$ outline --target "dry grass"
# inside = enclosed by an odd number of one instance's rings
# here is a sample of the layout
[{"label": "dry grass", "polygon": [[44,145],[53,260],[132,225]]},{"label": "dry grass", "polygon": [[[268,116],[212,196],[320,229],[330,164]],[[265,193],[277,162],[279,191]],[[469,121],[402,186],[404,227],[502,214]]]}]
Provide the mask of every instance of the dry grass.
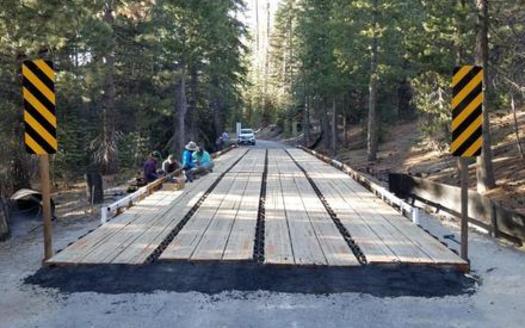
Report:
[{"label": "dry grass", "polygon": [[[375,175],[379,180],[386,181],[389,172],[406,173],[453,185],[460,185],[456,170],[456,159],[448,154],[447,149],[442,149],[422,136],[417,126],[417,121],[399,124],[386,130],[385,141],[379,146],[378,160],[374,163],[367,161],[362,127],[351,127],[347,136],[348,143],[346,147],[342,148],[337,157],[358,170]],[[516,210],[525,213],[525,160],[519,156],[513,122],[511,114],[499,112],[491,116],[491,127],[493,143],[494,166],[498,187],[485,194],[505,206]],[[525,147],[525,108],[518,113],[519,125],[523,147]],[[470,187],[475,188],[476,181],[475,172],[475,163],[470,164]]]}]

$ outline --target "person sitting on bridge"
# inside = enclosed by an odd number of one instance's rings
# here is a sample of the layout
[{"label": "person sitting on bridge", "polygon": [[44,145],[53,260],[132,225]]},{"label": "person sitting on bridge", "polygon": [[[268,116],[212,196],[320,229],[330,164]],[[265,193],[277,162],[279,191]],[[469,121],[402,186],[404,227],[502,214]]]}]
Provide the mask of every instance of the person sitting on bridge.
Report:
[{"label": "person sitting on bridge", "polygon": [[205,174],[213,171],[214,163],[212,159],[210,154],[201,146],[202,147],[199,147],[197,151],[193,153],[193,160],[195,164],[195,168],[193,170],[193,174]]},{"label": "person sitting on bridge", "polygon": [[182,168],[184,169],[186,176],[187,181],[189,182],[193,182],[193,174],[192,169],[196,167],[193,161],[193,154],[198,148],[195,142],[191,141],[185,146],[185,149],[182,155]]},{"label": "person sitting on bridge", "polygon": [[148,183],[152,182],[158,179],[160,177],[157,173],[157,164],[159,160],[160,162],[161,156],[160,152],[156,151],[153,151],[149,156],[148,160],[145,163],[143,169],[145,182]]},{"label": "person sitting on bridge", "polygon": [[166,174],[167,175],[174,172],[178,169],[179,169],[181,165],[180,164],[177,160],[176,162],[175,156],[170,154],[166,160],[162,163],[162,169],[165,175]]},{"label": "person sitting on bridge", "polygon": [[224,140],[222,136],[220,136],[216,139],[215,146],[215,150],[217,151],[221,151],[224,147]]}]

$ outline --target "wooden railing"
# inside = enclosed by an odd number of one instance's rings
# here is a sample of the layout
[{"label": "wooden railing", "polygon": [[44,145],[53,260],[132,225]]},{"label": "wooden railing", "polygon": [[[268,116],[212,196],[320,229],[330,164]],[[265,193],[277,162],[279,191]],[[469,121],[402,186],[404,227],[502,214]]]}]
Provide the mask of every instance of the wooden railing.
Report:
[{"label": "wooden railing", "polygon": [[[525,215],[504,207],[487,197],[480,194],[474,190],[469,190],[468,197],[469,208],[468,209],[469,223],[476,225],[488,231],[495,237],[502,237],[518,244],[522,244],[525,239]],[[444,211],[460,218],[461,206],[460,188],[455,186],[448,185],[404,174],[399,174],[389,174],[389,182],[390,190],[400,197],[415,199]]]}]

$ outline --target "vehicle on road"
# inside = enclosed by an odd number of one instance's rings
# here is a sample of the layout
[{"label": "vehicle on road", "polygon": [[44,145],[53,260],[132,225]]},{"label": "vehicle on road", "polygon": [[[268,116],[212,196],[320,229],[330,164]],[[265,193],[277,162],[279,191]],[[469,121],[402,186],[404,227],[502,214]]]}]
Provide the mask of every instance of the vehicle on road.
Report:
[{"label": "vehicle on road", "polygon": [[245,128],[247,129],[241,129],[240,133],[238,137],[237,142],[239,145],[246,144],[256,145],[256,141],[255,134],[253,130],[254,129]]}]

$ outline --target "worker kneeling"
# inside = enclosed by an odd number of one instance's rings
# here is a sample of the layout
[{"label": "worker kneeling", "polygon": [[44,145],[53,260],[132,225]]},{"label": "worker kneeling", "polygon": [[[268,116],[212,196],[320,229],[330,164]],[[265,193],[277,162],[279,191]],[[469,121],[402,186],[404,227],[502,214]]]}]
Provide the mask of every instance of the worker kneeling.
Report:
[{"label": "worker kneeling", "polygon": [[192,155],[195,166],[192,170],[193,174],[200,175],[198,174],[203,175],[213,171],[214,163],[212,159],[210,154],[201,146]]}]

